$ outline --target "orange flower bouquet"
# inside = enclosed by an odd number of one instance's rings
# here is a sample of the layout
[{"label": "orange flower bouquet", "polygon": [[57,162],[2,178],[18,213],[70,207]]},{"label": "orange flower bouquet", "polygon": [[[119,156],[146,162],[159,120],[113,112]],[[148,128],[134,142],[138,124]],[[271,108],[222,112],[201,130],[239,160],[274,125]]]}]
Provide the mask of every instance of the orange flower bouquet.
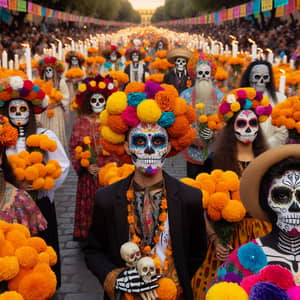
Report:
[{"label": "orange flower bouquet", "polygon": [[239,57],[231,57],[228,59],[228,63],[230,66],[229,77],[231,85],[231,88],[237,88],[238,82],[242,72],[243,67],[245,62],[243,58],[238,56]]},{"label": "orange flower bouquet", "polygon": [[174,65],[169,62],[166,58],[156,58],[150,65],[150,69],[153,70],[158,70],[159,73],[165,73],[167,72],[169,68],[173,67]]},{"label": "orange flower bouquet", "polygon": [[52,247],[47,245],[45,241],[39,237],[32,237],[27,227],[17,223],[11,224],[0,220],[0,281],[8,283],[8,291],[0,294],[1,299],[21,300],[25,299],[38,300],[44,300],[52,298],[56,290],[57,281],[55,273],[50,268],[57,263],[57,257],[56,253]]},{"label": "orange flower bouquet", "polygon": [[109,71],[108,74],[109,75],[116,81],[117,81],[119,85],[126,84],[128,81],[129,83],[129,77],[125,72],[113,70],[111,71]]},{"label": "orange flower bouquet", "polygon": [[79,160],[82,167],[87,168],[92,164],[96,164],[96,156],[91,146],[91,140],[89,136],[86,136],[82,138],[82,143],[75,148],[75,159]]},{"label": "orange flower bouquet", "polygon": [[[55,184],[55,180],[61,176],[62,172],[60,164],[55,160],[50,160],[44,163],[44,152],[48,151],[53,152],[56,150],[57,146],[56,142],[44,134],[34,134],[29,136],[26,140],[26,146],[28,147],[28,151],[24,150],[16,154],[12,154],[8,156],[8,160],[12,166],[15,175],[18,181],[25,181],[31,184],[34,191],[40,190],[41,189],[45,190],[49,190],[53,188]],[[32,194],[32,196],[35,200],[35,194]]]},{"label": "orange flower bouquet", "polygon": [[182,178],[181,181],[188,185],[198,188],[202,191],[202,201],[203,207],[207,212],[209,218],[218,236],[224,245],[228,244],[232,233],[237,223],[241,221],[246,216],[246,210],[240,200],[239,191],[240,182],[237,174],[232,171],[223,171],[215,168],[210,174],[206,173],[200,173],[195,180],[190,178]]},{"label": "orange flower bouquet", "polygon": [[272,120],[272,124],[277,127],[284,126],[288,129],[289,135],[290,143],[300,143],[300,96],[293,96],[288,98],[284,101],[279,103],[273,108],[271,116]]},{"label": "orange flower bouquet", "polygon": [[83,71],[79,68],[72,68],[65,73],[65,77],[69,79],[80,79],[84,77],[84,75]]},{"label": "orange flower bouquet", "polygon": [[164,79],[164,74],[162,73],[154,73],[150,75],[145,78],[146,83],[148,81],[153,81],[158,83],[162,83]]},{"label": "orange flower bouquet", "polygon": [[123,179],[127,177],[133,172],[135,168],[134,165],[130,164],[124,164],[121,166],[119,168],[115,162],[110,162],[112,163],[108,163],[103,167],[99,170],[98,176],[99,184],[102,186],[106,186],[114,183]]}]

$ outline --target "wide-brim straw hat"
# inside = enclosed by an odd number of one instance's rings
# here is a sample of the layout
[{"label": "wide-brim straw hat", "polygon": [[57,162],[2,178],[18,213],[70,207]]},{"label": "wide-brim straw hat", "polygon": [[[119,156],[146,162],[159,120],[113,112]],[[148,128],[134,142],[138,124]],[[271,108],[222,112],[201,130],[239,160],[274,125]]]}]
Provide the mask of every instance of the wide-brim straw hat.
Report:
[{"label": "wide-brim straw hat", "polygon": [[289,157],[295,157],[300,159],[300,144],[289,144],[273,148],[261,154],[252,161],[247,167],[242,174],[240,181],[240,197],[248,213],[252,216],[258,219],[263,220],[270,221],[265,211],[261,207],[259,201],[259,196],[260,184],[263,177],[270,167]]},{"label": "wide-brim straw hat", "polygon": [[174,63],[176,59],[176,58],[180,57],[185,58],[188,60],[189,60],[193,53],[189,50],[185,48],[175,48],[171,50],[167,53],[167,58],[170,63]]}]

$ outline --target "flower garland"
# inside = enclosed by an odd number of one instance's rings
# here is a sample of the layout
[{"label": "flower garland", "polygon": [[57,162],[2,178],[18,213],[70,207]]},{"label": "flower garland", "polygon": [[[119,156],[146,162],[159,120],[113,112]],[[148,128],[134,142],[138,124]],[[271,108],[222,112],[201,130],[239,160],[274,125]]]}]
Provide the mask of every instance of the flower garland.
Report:
[{"label": "flower garland", "polygon": [[0,300],[19,300],[23,299],[40,300],[50,299],[54,294],[56,290],[56,278],[55,273],[49,268],[57,263],[57,256],[53,248],[47,245],[43,239],[39,237],[31,237],[29,230],[26,226],[17,223],[11,224],[1,220],[0,223],[0,281],[8,281],[8,289],[12,292],[7,292],[0,294]]},{"label": "flower garland", "polygon": [[236,224],[244,218],[246,214],[246,210],[241,201],[240,202],[239,189],[240,182],[238,175],[232,171],[223,171],[215,168],[210,174],[206,173],[201,173],[194,179],[186,177],[181,179],[182,182],[186,184],[200,189],[202,193],[202,203],[203,207],[207,212],[209,218],[220,240],[226,245],[229,241]]},{"label": "flower garland", "polygon": [[75,51],[68,51],[65,56],[65,59],[68,64],[71,64],[71,59],[72,57],[76,57],[80,62],[80,66],[81,64],[82,66],[85,61],[85,59],[84,55],[79,52]]},{"label": "flower garland", "polygon": [[61,166],[58,161],[54,160],[50,160],[46,163],[47,164],[43,163],[44,157],[43,153],[46,151],[54,152],[57,147],[55,140],[50,139],[47,135],[43,134],[34,134],[27,137],[26,141],[26,145],[30,151],[24,150],[16,154],[8,155],[8,162],[12,165],[13,171],[18,181],[26,180],[30,182],[34,190],[41,190],[39,189],[49,190],[53,188],[55,184],[55,180],[61,176],[62,172]]},{"label": "flower garland", "polygon": [[90,164],[95,164],[96,162],[96,157],[91,147],[91,140],[89,136],[85,136],[82,140],[84,146],[85,144],[87,148],[85,151],[81,145],[76,146],[75,149],[75,159],[80,161],[80,165],[85,168],[88,168]]},{"label": "flower garland", "polygon": [[226,122],[234,116],[234,114],[242,110],[247,110],[251,109],[257,115],[259,122],[265,122],[270,115],[272,111],[272,107],[269,101],[269,98],[253,88],[247,87],[235,89],[231,91],[223,98],[219,107],[219,113]]},{"label": "flower garland", "polygon": [[9,147],[15,145],[17,141],[18,137],[18,131],[15,127],[11,126],[8,118],[1,115],[0,116],[0,145],[4,146],[5,147]]},{"label": "flower garland", "polygon": [[63,62],[59,60],[55,57],[46,57],[44,58],[39,60],[38,62],[38,66],[39,76],[42,77],[45,69],[46,67],[50,67],[54,68],[55,71],[61,74],[63,73],[65,68]]},{"label": "flower garland", "polygon": [[168,257],[172,255],[172,251],[168,246],[165,251],[166,257],[163,264],[162,269],[160,260],[156,254],[153,250],[158,243],[160,238],[161,234],[165,229],[164,224],[167,219],[167,213],[168,209],[167,200],[165,196],[167,191],[164,191],[163,196],[160,202],[160,212],[158,218],[158,222],[157,227],[153,230],[155,230],[155,234],[150,245],[142,245],[142,242],[136,231],[135,225],[136,223],[136,216],[134,212],[135,211],[134,204],[134,192],[132,188],[129,188],[126,193],[127,203],[127,221],[129,225],[129,232],[131,241],[139,246],[141,253],[145,256],[149,256],[153,258],[155,262],[156,267],[161,273],[167,271],[169,266],[168,263]]}]

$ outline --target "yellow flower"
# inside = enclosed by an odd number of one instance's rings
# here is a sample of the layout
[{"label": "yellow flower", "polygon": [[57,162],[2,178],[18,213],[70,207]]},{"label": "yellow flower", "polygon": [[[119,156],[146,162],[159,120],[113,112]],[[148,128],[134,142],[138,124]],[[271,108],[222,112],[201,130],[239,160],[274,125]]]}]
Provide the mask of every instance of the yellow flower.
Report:
[{"label": "yellow flower", "polygon": [[91,143],[90,137],[89,136],[85,136],[83,139],[84,144],[88,145],[89,144]]},{"label": "yellow flower", "polygon": [[143,122],[148,123],[156,123],[159,119],[160,118],[162,113],[160,108],[156,102],[155,100],[148,99],[143,101],[138,105],[137,110],[137,115],[139,119]]},{"label": "yellow flower", "polygon": [[230,106],[232,111],[235,112],[239,111],[241,107],[240,108],[240,103],[236,101],[236,102],[231,103],[231,105]]},{"label": "yellow flower", "polygon": [[205,106],[205,104],[203,103],[198,103],[197,105],[196,103],[196,108],[199,109],[203,109]]},{"label": "yellow flower", "polygon": [[92,87],[95,87],[96,85],[96,81],[92,80],[90,83],[91,88]]},{"label": "yellow flower", "polygon": [[104,89],[106,86],[105,82],[99,82],[98,86],[100,89]]},{"label": "yellow flower", "polygon": [[81,92],[85,92],[87,88],[86,84],[85,83],[81,83],[78,88],[78,91]]}]

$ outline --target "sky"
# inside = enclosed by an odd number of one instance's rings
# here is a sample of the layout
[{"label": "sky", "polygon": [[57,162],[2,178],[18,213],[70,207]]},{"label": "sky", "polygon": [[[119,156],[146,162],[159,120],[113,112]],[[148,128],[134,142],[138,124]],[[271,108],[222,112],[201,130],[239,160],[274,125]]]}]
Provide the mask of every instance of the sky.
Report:
[{"label": "sky", "polygon": [[154,9],[160,6],[163,6],[165,2],[165,0],[129,0],[129,1],[132,5],[134,9]]}]

